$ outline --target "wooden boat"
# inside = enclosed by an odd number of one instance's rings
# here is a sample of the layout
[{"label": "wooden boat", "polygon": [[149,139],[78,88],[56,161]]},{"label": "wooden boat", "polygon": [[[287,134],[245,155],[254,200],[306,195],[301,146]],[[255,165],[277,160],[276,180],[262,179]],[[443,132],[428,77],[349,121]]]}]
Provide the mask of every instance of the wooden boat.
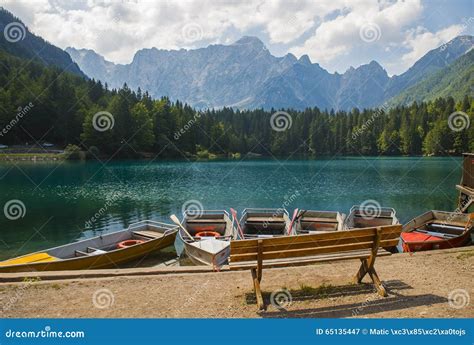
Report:
[{"label": "wooden boat", "polygon": [[239,222],[239,229],[237,238],[240,239],[265,238],[280,236],[285,236],[294,234],[287,210],[283,209],[247,208],[243,212],[242,216]]},{"label": "wooden boat", "polygon": [[227,211],[223,210],[203,210],[197,214],[193,212],[184,211],[182,225],[185,229],[180,229],[179,235],[184,245],[186,253],[193,263],[197,265],[207,265],[217,268],[227,263],[230,252],[230,241],[233,237],[234,233],[234,228]]},{"label": "wooden boat", "polygon": [[338,212],[328,211],[302,210],[298,210],[294,222],[294,230],[296,235],[307,234],[313,234],[330,232],[343,230],[344,222],[344,215]]},{"label": "wooden boat", "polygon": [[438,249],[443,249],[459,247],[466,245],[471,239],[470,235],[474,227],[474,213],[467,214],[452,212],[437,211],[433,210],[425,213],[415,218],[403,226],[401,237],[401,249],[405,252],[411,252]]},{"label": "wooden boat", "polygon": [[73,243],[41,251],[36,252],[0,262],[0,273],[34,271],[49,271],[90,269],[113,267],[118,264],[142,257],[149,253],[173,245],[178,230],[177,226],[148,220],[132,224],[126,229],[83,240]]},{"label": "wooden boat", "polygon": [[396,211],[392,208],[384,207],[376,208],[376,209],[370,206],[365,207],[360,205],[354,205],[351,209],[349,214],[345,220],[344,225],[344,229],[346,230],[358,228],[373,227],[387,225],[393,225],[400,224],[398,219],[396,216]]}]

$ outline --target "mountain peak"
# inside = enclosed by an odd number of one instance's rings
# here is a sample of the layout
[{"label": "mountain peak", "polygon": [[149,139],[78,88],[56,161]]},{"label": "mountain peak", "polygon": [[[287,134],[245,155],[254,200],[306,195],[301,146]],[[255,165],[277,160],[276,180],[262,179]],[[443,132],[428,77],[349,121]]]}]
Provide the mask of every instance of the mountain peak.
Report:
[{"label": "mountain peak", "polygon": [[263,42],[257,37],[253,36],[244,36],[238,40],[233,44],[236,45],[249,45],[260,48],[265,48],[265,46]]},{"label": "mountain peak", "polygon": [[312,63],[308,55],[304,54],[306,55],[302,55],[298,61],[300,63],[306,65],[311,65]]}]

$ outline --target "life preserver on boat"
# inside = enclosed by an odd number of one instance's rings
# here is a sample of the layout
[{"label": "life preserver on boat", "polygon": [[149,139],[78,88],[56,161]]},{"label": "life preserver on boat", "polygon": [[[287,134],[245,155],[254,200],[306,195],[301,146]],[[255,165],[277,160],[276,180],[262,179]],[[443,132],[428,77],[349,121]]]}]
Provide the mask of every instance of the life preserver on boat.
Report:
[{"label": "life preserver on boat", "polygon": [[146,241],[140,240],[136,240],[130,239],[132,240],[126,240],[121,242],[117,244],[117,248],[119,249],[126,248],[130,246],[144,243]]},{"label": "life preserver on boat", "polygon": [[217,232],[213,231],[203,231],[196,233],[195,237],[219,237],[222,235]]}]

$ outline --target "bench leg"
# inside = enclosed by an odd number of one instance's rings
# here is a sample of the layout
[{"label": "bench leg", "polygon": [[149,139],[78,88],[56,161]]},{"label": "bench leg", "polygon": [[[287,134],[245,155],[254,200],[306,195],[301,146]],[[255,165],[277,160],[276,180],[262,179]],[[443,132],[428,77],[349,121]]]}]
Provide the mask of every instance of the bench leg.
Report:
[{"label": "bench leg", "polygon": [[257,302],[257,307],[258,305],[259,310],[265,310],[265,306],[260,286],[260,284],[261,276],[259,280],[257,276],[257,272],[255,268],[254,267],[251,271],[254,288],[255,293]]},{"label": "bench leg", "polygon": [[374,285],[377,290],[378,294],[383,297],[387,297],[388,294],[387,293],[375,270],[376,269],[372,268],[368,271],[368,273],[371,278]]},{"label": "bench leg", "polygon": [[379,295],[385,297],[388,295],[373,266],[369,269],[367,261],[366,259],[361,259],[361,265],[358,272],[354,278],[354,281],[356,284],[360,284],[362,280],[365,276],[368,273]]},{"label": "bench leg", "polygon": [[361,265],[355,277],[354,278],[354,283],[359,284],[360,284],[367,273],[367,267],[368,267],[366,259],[361,259]]}]

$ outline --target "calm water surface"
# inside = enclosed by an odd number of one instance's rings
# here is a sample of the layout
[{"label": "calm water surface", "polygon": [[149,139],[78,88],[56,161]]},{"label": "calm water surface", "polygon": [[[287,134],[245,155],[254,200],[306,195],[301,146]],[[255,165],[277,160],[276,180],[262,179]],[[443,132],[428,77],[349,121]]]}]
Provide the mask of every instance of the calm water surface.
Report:
[{"label": "calm water surface", "polygon": [[[372,198],[384,206],[394,207],[401,221],[406,221],[417,215],[430,209],[453,210],[456,206],[457,194],[455,188],[461,177],[460,158],[414,158],[348,158],[312,160],[268,160],[193,162],[169,161],[156,162],[142,161],[120,161],[110,162],[105,165],[99,162],[73,162],[0,164],[0,207],[12,199],[22,200],[26,208],[25,216],[17,220],[9,220],[0,211],[0,259],[71,242],[107,232],[119,230],[133,222],[144,219],[168,221],[170,213],[181,214],[182,205],[189,200],[197,200],[207,209],[235,208],[240,212],[246,207],[287,207],[291,213],[294,207],[323,210],[338,210],[347,214],[351,206]],[[102,209],[102,214],[97,221],[91,222],[91,218]],[[90,228],[85,228],[88,221],[92,224]]]}]

